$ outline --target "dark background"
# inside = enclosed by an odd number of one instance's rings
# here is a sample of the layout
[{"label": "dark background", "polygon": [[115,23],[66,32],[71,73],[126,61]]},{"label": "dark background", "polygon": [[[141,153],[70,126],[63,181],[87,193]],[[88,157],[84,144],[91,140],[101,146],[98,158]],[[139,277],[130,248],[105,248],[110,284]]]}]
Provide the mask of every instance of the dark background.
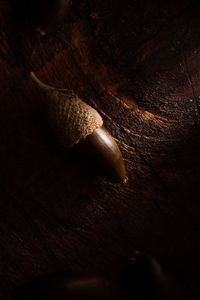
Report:
[{"label": "dark background", "polygon": [[[0,299],[8,299],[11,290],[25,281],[39,275],[62,270],[88,270],[112,277],[122,257],[129,256],[137,249],[153,252],[183,277],[198,298],[199,292],[200,243],[199,239],[200,223],[200,171],[200,36],[200,8],[199,1],[186,0],[182,1],[96,0],[74,1],[64,21],[45,36],[32,32],[28,14],[24,18],[19,2],[0,0],[0,200]],[[29,71],[35,71],[38,77],[47,83],[57,87],[71,88],[85,101],[97,109],[104,119],[104,124],[116,139],[125,159],[129,180],[126,185],[114,184],[105,179],[96,177],[90,170],[90,162],[87,168],[80,165],[73,152],[64,152],[49,128],[46,113],[47,102],[42,93],[29,78]]]}]

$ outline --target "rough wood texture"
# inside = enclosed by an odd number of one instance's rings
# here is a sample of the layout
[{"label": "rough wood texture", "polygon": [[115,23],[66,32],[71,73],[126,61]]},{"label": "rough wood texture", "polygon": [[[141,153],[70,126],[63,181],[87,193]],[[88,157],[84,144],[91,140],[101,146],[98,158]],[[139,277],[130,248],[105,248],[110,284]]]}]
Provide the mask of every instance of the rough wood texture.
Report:
[{"label": "rough wood texture", "polygon": [[[8,299],[12,289],[29,278],[56,270],[93,270],[111,277],[121,257],[130,255],[134,249],[143,249],[157,254],[184,277],[195,293],[199,295],[200,240],[199,170],[200,158],[200,9],[199,1],[130,0],[122,1],[92,0],[76,1],[69,15],[60,27],[43,37],[30,31],[28,26],[17,28],[13,16],[15,1],[0,0],[0,100],[1,104],[0,115],[0,198],[0,299]],[[130,181],[125,186],[112,184],[91,174],[88,168],[83,169],[72,152],[65,153],[47,125],[45,98],[29,77],[29,71],[34,71],[45,82],[54,86],[73,89],[83,99],[98,110],[104,119],[105,125],[117,140],[124,155]]]}]

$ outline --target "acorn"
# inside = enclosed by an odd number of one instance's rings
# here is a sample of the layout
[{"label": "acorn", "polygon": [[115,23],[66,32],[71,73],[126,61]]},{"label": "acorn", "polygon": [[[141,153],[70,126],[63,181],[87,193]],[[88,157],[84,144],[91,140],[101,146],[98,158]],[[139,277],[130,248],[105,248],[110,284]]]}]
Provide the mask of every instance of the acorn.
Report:
[{"label": "acorn", "polygon": [[97,165],[101,166],[101,171],[103,171],[104,176],[117,182],[126,183],[128,179],[126,175],[126,171],[124,161],[122,155],[118,146],[114,139],[110,134],[103,126],[103,120],[99,113],[93,108],[78,97],[72,90],[64,89],[58,89],[47,85],[40,81],[32,71],[30,74],[32,78],[45,93],[49,100],[48,107],[50,124],[53,130],[59,139],[62,146],[67,149],[76,146],[80,147],[80,151],[84,155],[87,151],[91,157],[95,157]]},{"label": "acorn", "polygon": [[38,31],[42,35],[53,30],[58,24],[60,24],[69,13],[73,3],[73,0],[20,0],[20,4],[18,0],[13,0],[16,21],[18,26],[20,25],[22,31],[24,27],[27,29],[31,27],[34,30]]},{"label": "acorn", "polygon": [[136,251],[132,258],[125,263],[120,273],[119,281],[122,283],[123,291],[126,295],[127,299],[144,300],[146,299],[151,300],[191,300],[195,298],[191,290],[183,279],[166,265],[157,258],[152,255],[138,251]]},{"label": "acorn", "polygon": [[12,294],[12,299],[15,300],[73,300],[77,299],[84,300],[100,300],[104,299],[109,300],[111,299],[109,284],[104,278],[97,275],[68,275],[65,271],[60,273],[54,273],[41,276],[35,278],[29,281],[25,282],[20,286],[15,289]]},{"label": "acorn", "polygon": [[44,1],[39,0],[38,2],[37,0],[36,15],[36,26],[37,26],[36,30],[40,32],[43,35],[47,32],[54,28],[57,25],[63,20],[69,11],[69,9],[72,3],[72,0],[42,0]]}]

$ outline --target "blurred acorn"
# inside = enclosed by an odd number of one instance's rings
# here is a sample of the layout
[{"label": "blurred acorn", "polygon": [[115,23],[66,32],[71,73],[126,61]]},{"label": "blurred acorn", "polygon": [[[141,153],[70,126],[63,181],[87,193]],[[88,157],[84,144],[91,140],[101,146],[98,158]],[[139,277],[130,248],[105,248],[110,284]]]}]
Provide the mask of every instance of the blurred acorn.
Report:
[{"label": "blurred acorn", "polygon": [[48,31],[58,24],[64,19],[67,14],[72,3],[72,0],[40,0],[38,4],[38,6],[36,10],[37,28],[36,28],[41,34],[45,34],[46,31]]},{"label": "blurred acorn", "polygon": [[76,300],[106,300],[111,299],[110,296],[109,286],[107,282],[102,277],[96,276],[81,276],[69,277],[67,273],[57,273],[46,275],[39,277],[33,279],[27,282],[16,288],[12,294],[12,299],[15,300]]},{"label": "blurred acorn", "polygon": [[139,251],[136,251],[133,257],[128,261],[126,263],[121,274],[120,281],[123,282],[123,289],[128,299],[141,300],[186,300],[190,300],[194,299],[192,293],[183,280],[176,274],[160,263],[160,261],[154,257],[148,254],[145,254]]},{"label": "blurred acorn", "polygon": [[62,145],[66,148],[74,147],[75,145],[80,146],[80,151],[84,156],[86,151],[87,152],[96,158],[97,163],[103,171],[104,176],[112,180],[119,182],[126,183],[127,180],[126,171],[123,158],[118,146],[114,139],[110,134],[103,126],[103,120],[97,111],[78,97],[72,90],[64,89],[57,89],[49,86],[41,82],[34,73],[30,73],[32,78],[45,92],[49,100],[49,119],[52,127],[55,133],[58,137]]},{"label": "blurred acorn", "polygon": [[39,31],[42,35],[50,31],[64,19],[69,12],[72,5],[73,0],[21,0],[19,6],[19,1],[13,0],[17,17],[18,22],[22,22],[25,27],[27,23],[37,31]]}]

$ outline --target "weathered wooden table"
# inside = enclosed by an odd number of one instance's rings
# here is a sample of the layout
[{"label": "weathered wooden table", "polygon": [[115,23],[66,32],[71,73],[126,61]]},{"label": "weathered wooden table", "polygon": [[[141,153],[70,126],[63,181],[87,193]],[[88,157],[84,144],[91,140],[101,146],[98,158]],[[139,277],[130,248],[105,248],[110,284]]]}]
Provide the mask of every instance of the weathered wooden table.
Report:
[{"label": "weathered wooden table", "polygon": [[[27,26],[17,26],[13,20],[13,1],[0,0],[0,103],[0,286],[0,299],[8,299],[12,289],[26,280],[38,275],[60,270],[89,270],[112,277],[122,256],[131,256],[132,250],[141,249],[152,252],[159,256],[184,277],[195,293],[199,295],[200,237],[200,126],[200,1],[144,1],[87,0],[75,2],[65,21],[53,31],[44,36],[31,32]],[[116,139],[125,158],[129,179],[126,185],[114,184],[93,175],[88,162],[88,168],[83,168],[71,151],[64,152],[48,126],[44,96],[31,80],[28,73],[33,70],[45,82],[57,87],[71,88],[83,99],[98,110],[104,118],[105,125]]]}]

